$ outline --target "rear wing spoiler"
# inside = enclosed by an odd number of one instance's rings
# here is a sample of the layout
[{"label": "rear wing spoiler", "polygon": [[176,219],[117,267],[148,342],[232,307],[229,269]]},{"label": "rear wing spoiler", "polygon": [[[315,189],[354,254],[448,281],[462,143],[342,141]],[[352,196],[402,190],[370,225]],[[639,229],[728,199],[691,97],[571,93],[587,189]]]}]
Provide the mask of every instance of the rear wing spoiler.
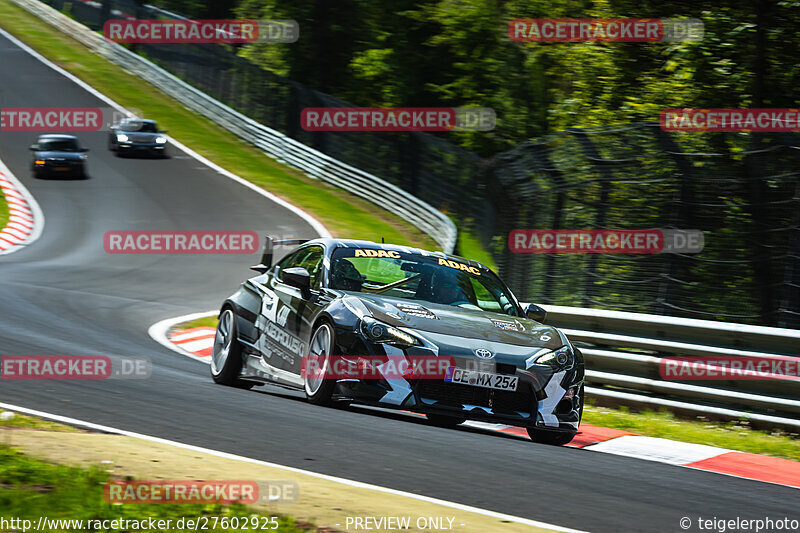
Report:
[{"label": "rear wing spoiler", "polygon": [[273,250],[275,246],[290,246],[302,244],[312,239],[281,239],[279,240],[272,236],[266,236],[264,249],[262,255],[260,264],[252,266],[249,268],[263,274],[271,268],[273,259]]}]

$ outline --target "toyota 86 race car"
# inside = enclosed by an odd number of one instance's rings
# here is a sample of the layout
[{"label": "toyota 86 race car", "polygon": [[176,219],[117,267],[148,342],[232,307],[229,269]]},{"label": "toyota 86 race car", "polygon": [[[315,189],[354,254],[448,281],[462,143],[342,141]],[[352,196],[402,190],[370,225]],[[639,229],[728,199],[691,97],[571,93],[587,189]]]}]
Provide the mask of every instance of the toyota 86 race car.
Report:
[{"label": "toyota 86 race car", "polygon": [[[438,252],[365,241],[334,239],[275,241],[268,237],[261,264],[251,268],[260,274],[248,280],[222,304],[211,359],[211,375],[216,383],[245,388],[267,383],[303,390],[309,402],[323,406],[339,401],[421,412],[436,425],[454,426],[469,419],[525,427],[534,441],[551,444],[567,444],[577,432],[583,409],[584,361],[580,353],[558,329],[544,324],[545,310],[531,303],[524,308],[495,273],[478,262]],[[273,245],[301,244],[273,265]]]}]

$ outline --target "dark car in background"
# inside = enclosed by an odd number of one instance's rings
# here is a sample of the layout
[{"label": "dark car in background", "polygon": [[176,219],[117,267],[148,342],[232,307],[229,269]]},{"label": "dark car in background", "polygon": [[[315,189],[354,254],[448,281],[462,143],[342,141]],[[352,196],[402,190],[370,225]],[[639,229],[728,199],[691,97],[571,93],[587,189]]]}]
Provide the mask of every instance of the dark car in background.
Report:
[{"label": "dark car in background", "polygon": [[40,135],[35,144],[29,146],[32,153],[31,169],[36,178],[60,176],[86,178],[86,165],[88,148],[82,147],[75,136],[59,134]]},{"label": "dark car in background", "polygon": [[[256,384],[271,383],[304,391],[309,402],[323,406],[337,400],[424,413],[434,425],[453,426],[469,420],[524,426],[534,441],[563,445],[576,435],[582,414],[584,367],[583,356],[559,329],[543,324],[545,310],[531,303],[523,307],[497,275],[479,262],[443,253],[365,241],[338,239],[317,239],[304,242],[273,266],[270,238],[261,263],[253,268],[261,274],[248,280],[222,306],[211,358],[211,374],[215,382],[247,389]],[[419,371],[431,360],[440,372]],[[321,372],[311,372],[310,361]]]},{"label": "dark car in background", "polygon": [[161,157],[165,156],[168,139],[165,135],[166,131],[159,129],[155,121],[144,119],[133,118],[121,120],[119,124],[112,125],[108,141],[108,148],[119,156],[133,154],[157,156]]}]

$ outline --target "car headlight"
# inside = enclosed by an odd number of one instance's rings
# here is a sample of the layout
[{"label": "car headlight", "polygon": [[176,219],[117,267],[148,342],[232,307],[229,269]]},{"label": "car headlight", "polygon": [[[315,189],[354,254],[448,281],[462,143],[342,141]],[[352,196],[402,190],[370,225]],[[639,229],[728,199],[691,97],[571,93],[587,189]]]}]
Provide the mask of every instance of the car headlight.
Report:
[{"label": "car headlight", "polygon": [[82,161],[85,161],[88,157],[87,155],[83,154],[78,158]]},{"label": "car headlight", "polygon": [[164,144],[167,142],[167,138],[165,137],[158,137],[155,139],[155,143],[160,144]]},{"label": "car headlight", "polygon": [[395,344],[409,346],[421,344],[421,342],[418,338],[399,329],[384,323],[371,317],[362,317],[360,325],[361,332],[372,342],[379,343]]},{"label": "car headlight", "polygon": [[129,139],[127,135],[123,134],[117,134],[117,136],[116,137],[118,142],[127,142]]},{"label": "car headlight", "polygon": [[550,366],[560,370],[573,368],[575,360],[574,354],[572,350],[569,346],[564,346],[554,351],[548,352],[540,356],[535,360],[535,364]]}]

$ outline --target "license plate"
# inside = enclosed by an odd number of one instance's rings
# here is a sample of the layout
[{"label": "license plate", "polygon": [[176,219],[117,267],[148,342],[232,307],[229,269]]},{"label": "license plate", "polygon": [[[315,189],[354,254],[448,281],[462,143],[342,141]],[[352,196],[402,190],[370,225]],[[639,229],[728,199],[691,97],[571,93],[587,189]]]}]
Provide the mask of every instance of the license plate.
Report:
[{"label": "license plate", "polygon": [[71,169],[68,167],[55,167],[54,170],[57,171],[68,171]]},{"label": "license plate", "polygon": [[445,381],[473,386],[499,390],[516,391],[518,386],[519,377],[512,375],[498,374],[487,372],[468,370],[450,367],[447,372],[445,377]]}]

